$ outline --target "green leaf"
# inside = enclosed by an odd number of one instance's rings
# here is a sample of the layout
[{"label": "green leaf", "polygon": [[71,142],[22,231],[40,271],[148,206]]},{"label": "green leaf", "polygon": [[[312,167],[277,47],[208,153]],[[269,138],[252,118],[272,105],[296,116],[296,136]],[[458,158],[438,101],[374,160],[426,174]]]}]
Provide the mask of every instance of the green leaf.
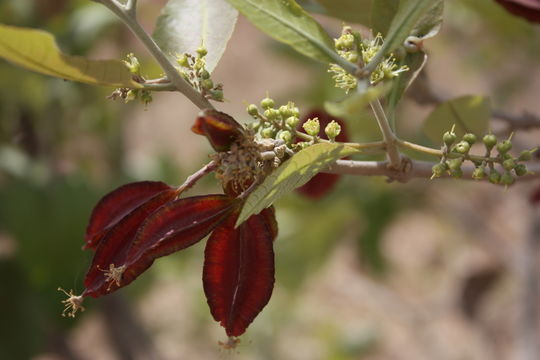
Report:
[{"label": "green leaf", "polygon": [[411,35],[415,36],[422,39],[425,39],[433,37],[438,33],[441,27],[443,20],[444,4],[444,0],[437,0],[435,5],[428,11],[422,16],[415,26],[411,33]]},{"label": "green leaf", "polygon": [[227,43],[231,36],[239,13],[225,0],[169,0],[158,19],[153,36],[160,48],[168,55],[173,57],[177,54],[187,53],[194,54],[199,47],[204,46],[208,52],[206,58],[206,69],[211,72],[215,68],[226,48]]},{"label": "green leaf", "polygon": [[242,209],[237,222],[237,226],[254,214],[258,213],[282,196],[303,185],[319,172],[333,162],[339,159],[353,154],[359,151],[356,149],[335,143],[319,143],[300,151],[284,163],[264,180],[248,197]]},{"label": "green leaf", "polygon": [[52,35],[44,31],[26,28],[8,26],[0,24],[0,57],[8,61],[25,68],[43,74],[69,80],[77,81],[89,84],[116,87],[123,87],[138,88],[142,86],[132,80],[132,75],[122,61],[116,60],[91,60],[78,56],[69,56],[62,53],[57,46]]},{"label": "green leaf", "polygon": [[491,113],[489,99],[486,97],[478,95],[468,95],[447,101],[437,106],[427,118],[424,124],[424,132],[430,139],[436,143],[441,143],[444,132],[449,131],[455,123],[455,131],[459,138],[466,133],[473,133],[480,137],[486,133]]},{"label": "green leaf", "polygon": [[388,98],[388,114],[389,118],[393,119],[396,107],[407,88],[412,84],[427,62],[427,55],[423,52],[417,52],[415,53],[408,53],[398,65],[399,68],[404,65],[408,66],[409,70],[398,75],[398,77],[393,80],[393,85]]},{"label": "green leaf", "polygon": [[378,0],[374,2],[371,14],[371,23],[372,33],[375,37],[379,33],[384,37],[386,37],[391,24],[393,19],[397,12],[400,4],[400,0]]},{"label": "green leaf", "polygon": [[401,46],[408,36],[410,36],[417,23],[425,13],[430,11],[435,6],[437,6],[440,0],[401,0],[399,8],[391,23],[384,43],[377,56],[376,55],[377,61],[381,61],[386,54],[390,53],[398,47]]},{"label": "green leaf", "polygon": [[[373,0],[317,0],[316,2],[320,4],[324,9],[326,14],[330,16],[335,17],[347,22],[362,24],[369,27],[371,23],[371,11]],[[379,0],[374,1],[375,5]]]},{"label": "green leaf", "polygon": [[303,9],[293,0],[227,0],[245,16],[253,24],[272,38],[289,45],[299,52],[307,56],[326,63],[337,62],[336,59],[340,59],[334,50],[333,42],[329,36],[321,26]]},{"label": "green leaf", "polygon": [[369,103],[386,95],[390,90],[392,85],[390,81],[373,87],[369,87],[364,91],[355,93],[343,101],[338,103],[334,102],[325,102],[324,106],[326,111],[333,116],[338,117],[348,117],[362,112]]}]

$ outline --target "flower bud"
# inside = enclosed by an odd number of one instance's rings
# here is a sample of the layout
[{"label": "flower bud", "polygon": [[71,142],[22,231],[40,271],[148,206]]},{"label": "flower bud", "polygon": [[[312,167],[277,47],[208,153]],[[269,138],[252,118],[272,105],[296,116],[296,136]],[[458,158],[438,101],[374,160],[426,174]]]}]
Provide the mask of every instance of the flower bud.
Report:
[{"label": "flower bud", "polygon": [[177,58],[177,62],[180,66],[185,67],[189,67],[189,62],[188,58],[186,54],[183,54],[183,55]]},{"label": "flower bud", "polygon": [[444,133],[443,138],[443,142],[447,145],[445,146],[450,147],[455,141],[457,137],[455,133],[453,132],[448,132],[448,131]]},{"label": "flower bud", "polygon": [[497,139],[495,135],[491,134],[487,134],[482,139],[485,146],[488,150],[491,150],[497,143]]},{"label": "flower bud", "polygon": [[199,57],[201,58],[207,55],[207,51],[206,48],[202,47],[199,47],[196,51]]},{"label": "flower bud", "polygon": [[279,107],[279,111],[280,115],[284,118],[289,118],[287,117],[292,116],[292,112],[290,108],[288,106],[284,105],[283,105]]},{"label": "flower bud", "polygon": [[512,146],[512,144],[510,140],[504,140],[504,141],[498,144],[497,145],[497,149],[500,154],[504,154],[511,150]]},{"label": "flower bud", "polygon": [[508,186],[512,185],[515,181],[514,177],[512,175],[509,171],[507,171],[501,176],[500,180],[500,184],[507,186]]},{"label": "flower bud", "polygon": [[270,138],[274,138],[275,134],[276,133],[274,128],[272,127],[268,127],[261,130],[261,135],[262,137],[267,139]]},{"label": "flower bud", "polygon": [[516,164],[515,160],[513,158],[509,158],[505,160],[504,160],[502,164],[503,168],[508,171],[509,171],[515,168]]},{"label": "flower bud", "polygon": [[268,108],[270,109],[265,110],[263,114],[268,120],[272,121],[276,119],[279,115],[279,111],[271,108]]},{"label": "flower bud", "polygon": [[455,151],[461,154],[466,154],[469,152],[470,148],[470,144],[466,141],[461,141],[454,147],[454,151]]},{"label": "flower bud", "polygon": [[261,101],[261,107],[263,107],[265,109],[273,108],[275,105],[275,103],[273,99],[267,97],[262,100]]},{"label": "flower bud", "polygon": [[463,136],[463,140],[472,145],[477,141],[477,138],[475,134],[471,133],[468,133]]},{"label": "flower bud", "polygon": [[221,88],[217,88],[213,90],[212,89],[210,93],[213,100],[222,102],[224,98],[223,90]]},{"label": "flower bud", "polygon": [[434,165],[433,165],[432,169],[433,177],[440,177],[444,174],[447,169],[447,167],[445,163],[439,163]]},{"label": "flower bud", "polygon": [[325,128],[325,134],[327,135],[328,139],[332,141],[332,142],[336,140],[334,139],[339,135],[341,131],[341,127],[336,121],[332,120]]},{"label": "flower bud", "polygon": [[316,136],[319,134],[320,130],[320,126],[318,118],[313,118],[315,119],[310,119],[307,121],[302,125],[307,134],[312,136]]},{"label": "flower bud", "polygon": [[450,175],[455,178],[461,178],[463,175],[463,171],[460,169],[455,169],[457,170],[452,170],[450,171]]},{"label": "flower bud", "polygon": [[282,140],[286,143],[289,144],[292,140],[292,135],[290,131],[284,130],[285,131],[281,131],[278,135],[278,138]]},{"label": "flower bud", "polygon": [[518,176],[523,176],[527,174],[528,172],[528,170],[525,164],[517,164],[514,169],[515,174]]},{"label": "flower bud", "polygon": [[453,171],[460,170],[463,162],[463,159],[461,158],[455,158],[457,159],[452,159],[447,161],[448,168]]},{"label": "flower bud", "polygon": [[200,77],[204,80],[209,79],[210,77],[210,73],[206,70],[205,69],[201,71]]},{"label": "flower bud", "polygon": [[256,116],[258,113],[258,109],[256,105],[254,104],[249,104],[246,110],[247,110],[248,114],[252,116]]},{"label": "flower bud", "polygon": [[297,126],[299,122],[299,118],[294,116],[291,116],[286,119],[286,125],[290,128],[294,130]]},{"label": "flower bud", "polygon": [[204,79],[206,80],[201,81],[201,86],[204,90],[208,90],[212,89],[214,85],[212,80],[210,79]]},{"label": "flower bud", "polygon": [[532,152],[534,151],[525,150],[521,152],[518,158],[519,161],[528,161],[532,159]]},{"label": "flower bud", "polygon": [[491,171],[488,178],[489,182],[493,184],[499,184],[501,177],[501,175],[495,170],[491,170]]},{"label": "flower bud", "polygon": [[472,178],[475,180],[482,180],[486,175],[485,167],[481,166],[476,168],[475,169],[472,174]]}]

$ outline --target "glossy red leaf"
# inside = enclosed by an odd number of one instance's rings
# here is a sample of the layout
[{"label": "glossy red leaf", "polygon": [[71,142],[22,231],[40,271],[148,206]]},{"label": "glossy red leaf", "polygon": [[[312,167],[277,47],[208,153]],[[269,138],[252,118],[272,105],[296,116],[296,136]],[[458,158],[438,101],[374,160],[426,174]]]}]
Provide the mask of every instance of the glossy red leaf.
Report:
[{"label": "glossy red leaf", "polygon": [[260,213],[265,219],[270,230],[272,235],[272,239],[275,240],[278,234],[278,224],[275,215],[275,210],[274,206],[269,206],[271,207],[266,208]]},{"label": "glossy red leaf", "polygon": [[240,336],[268,302],[272,293],[274,282],[274,256],[272,244],[275,232],[269,224],[265,215],[259,214],[252,216],[235,230],[237,215],[231,216],[223,223],[215,229],[207,243],[205,251],[205,260],[203,272],[203,285],[212,316],[224,327],[228,336]]},{"label": "glossy red leaf", "polygon": [[206,136],[212,146],[216,151],[220,152],[229,150],[231,145],[241,136],[244,136],[244,132],[242,126],[231,117],[228,114],[214,110],[206,109],[201,112],[197,118],[195,123],[192,127],[193,132],[200,135]]},{"label": "glossy red leaf", "polygon": [[206,195],[180,199],[165,205],[145,220],[137,234],[128,252],[126,263],[128,268],[124,274],[123,281],[128,281],[139,275],[138,270],[152,263],[155,259],[189,247],[202,239],[224,220],[227,215],[237,206],[238,202],[224,195]]},{"label": "glossy red leaf", "polygon": [[524,18],[531,22],[540,23],[540,0],[496,0],[499,4],[503,6],[506,10],[514,15]]},{"label": "glossy red leaf", "polygon": [[[314,199],[320,198],[332,190],[341,177],[342,176],[336,174],[318,173],[304,185],[296,189],[297,192],[307,197]],[[327,113],[321,110],[314,110],[301,120],[299,127],[309,119],[318,118],[319,120],[321,131],[319,135],[321,138],[328,139],[324,131],[325,127],[334,119],[341,127],[341,133],[336,137],[336,141],[341,142],[348,142],[349,139],[345,122],[341,119],[333,117]]]},{"label": "glossy red leaf", "polygon": [[172,201],[176,196],[175,189],[170,189],[161,192],[145,202],[125,216],[104,235],[97,248],[90,268],[85,278],[84,282],[86,289],[82,295],[96,297],[104,295],[126,285],[128,282],[114,282],[110,277],[111,270],[117,270],[125,266],[127,252],[131,245],[140,226],[146,218],[159,208],[168,202]]},{"label": "glossy red leaf", "polygon": [[95,249],[107,231],[117,224],[121,220],[132,211],[153,197],[162,192],[171,189],[168,185],[162,182],[152,181],[143,181],[124,185],[114,190],[102,198],[94,208],[91,215],[86,231],[84,249],[88,248]]}]

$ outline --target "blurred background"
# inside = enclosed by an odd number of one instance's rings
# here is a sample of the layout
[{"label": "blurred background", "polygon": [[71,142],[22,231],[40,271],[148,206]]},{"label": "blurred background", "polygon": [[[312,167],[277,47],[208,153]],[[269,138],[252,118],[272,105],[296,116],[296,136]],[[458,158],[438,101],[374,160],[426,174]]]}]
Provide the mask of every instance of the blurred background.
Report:
[{"label": "blurred background", "polygon": [[[59,80],[29,72],[0,60],[0,359],[78,360],[87,359],[214,359],[218,358],[303,360],[396,359],[540,359],[538,243],[540,239],[539,212],[530,205],[529,196],[538,182],[522,182],[508,189],[471,181],[417,179],[405,184],[388,183],[382,178],[343,177],[331,193],[316,201],[293,193],[276,203],[280,233],[275,245],[277,275],[273,297],[232,352],[223,350],[216,342],[226,339],[223,329],[210,318],[201,283],[204,243],[160,260],[134,283],[111,296],[85,302],[87,310],[75,319],[61,318],[63,294],[56,291],[59,286],[81,292],[84,275],[90,264],[91,252],[81,250],[85,228],[92,208],[101,196],[123,183],[146,179],[178,184],[207,161],[211,149],[205,140],[189,131],[198,110],[178,93],[157,93],[149,106],[105,99],[113,90]],[[440,97],[449,98],[470,94],[491,95],[493,108],[518,115],[525,110],[540,115],[540,29],[511,15],[491,0],[448,0],[442,33],[425,43],[429,57],[424,79]],[[217,106],[242,122],[249,120],[244,108],[269,94],[279,103],[295,100],[305,114],[321,107],[324,100],[342,98],[331,82],[325,68],[266,37],[241,17],[227,49],[213,77],[224,84],[226,102]],[[133,51],[143,63],[143,74],[159,77],[160,71],[137,41],[104,7],[86,0],[1,0],[0,23],[39,28],[53,32],[65,53],[97,58],[121,58]],[[399,108],[398,127],[401,138],[429,144],[420,127],[433,106],[419,104],[412,96]],[[357,119],[348,119],[350,138],[360,141],[379,140],[375,122],[367,113]],[[149,32],[164,0],[140,0],[139,17]],[[538,130],[530,129],[515,133],[515,149],[530,148],[540,145]],[[318,16],[331,35],[338,36],[342,21]],[[218,190],[212,179],[205,179],[191,194]],[[512,130],[506,123],[493,121],[492,129],[502,136]]]}]

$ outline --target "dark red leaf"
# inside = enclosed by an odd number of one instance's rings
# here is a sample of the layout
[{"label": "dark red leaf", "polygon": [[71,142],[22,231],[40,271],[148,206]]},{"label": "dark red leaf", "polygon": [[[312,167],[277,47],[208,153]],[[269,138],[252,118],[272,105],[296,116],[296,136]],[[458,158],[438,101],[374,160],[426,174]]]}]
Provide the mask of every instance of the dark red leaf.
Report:
[{"label": "dark red leaf", "polygon": [[530,202],[535,206],[536,206],[540,205],[540,187],[537,187],[532,193],[530,197]]},{"label": "dark red leaf", "polygon": [[97,297],[106,294],[126,285],[126,282],[113,281],[111,272],[121,270],[125,265],[127,252],[140,226],[146,218],[163,205],[177,197],[174,189],[169,189],[159,193],[135,209],[125,216],[104,235],[97,248],[90,268],[85,278],[84,282],[86,289],[83,295],[88,296]]},{"label": "dark red leaf", "polygon": [[212,146],[216,151],[220,152],[229,150],[231,145],[241,136],[244,136],[244,132],[242,126],[231,117],[228,114],[214,110],[207,109],[202,111],[197,118],[195,123],[192,127],[192,131],[200,135],[206,136]]},{"label": "dark red leaf", "polygon": [[540,0],[496,0],[499,4],[503,6],[507,11],[515,15],[526,19],[531,22],[540,23]]},{"label": "dark red leaf", "polygon": [[278,234],[278,226],[277,221],[275,215],[275,210],[274,206],[269,206],[271,207],[266,208],[260,213],[265,219],[270,230],[272,235],[272,238],[274,241]]},{"label": "dark red leaf", "polygon": [[203,278],[204,289],[212,315],[226,330],[227,336],[240,336],[268,302],[272,293],[274,282],[274,257],[272,245],[274,232],[264,215],[260,214],[254,215],[236,229],[234,228],[237,218],[236,213],[214,230],[206,245]]},{"label": "dark red leaf", "polygon": [[[296,189],[297,192],[305,196],[313,199],[317,199],[325,195],[330,191],[331,191],[340,178],[340,175],[334,174],[319,173],[302,186]],[[341,119],[333,117],[327,113],[321,110],[314,110],[301,120],[299,127],[309,119],[318,118],[319,120],[321,130],[320,134],[321,138],[328,139],[324,131],[325,127],[334,119],[341,127],[341,133],[336,137],[336,141],[341,142],[348,142],[349,139],[345,122]]]},{"label": "dark red leaf", "polygon": [[180,199],[165,205],[146,219],[137,234],[128,252],[127,263],[135,268],[140,261],[152,261],[159,257],[167,255],[193,245],[211,232],[234,208],[238,202],[224,195],[207,195]]},{"label": "dark red leaf", "polygon": [[168,185],[162,182],[150,181],[143,181],[124,185],[116,189],[103,197],[93,209],[86,231],[84,249],[88,248],[95,249],[105,233],[132,211],[150,199],[163,191],[171,189]]}]

